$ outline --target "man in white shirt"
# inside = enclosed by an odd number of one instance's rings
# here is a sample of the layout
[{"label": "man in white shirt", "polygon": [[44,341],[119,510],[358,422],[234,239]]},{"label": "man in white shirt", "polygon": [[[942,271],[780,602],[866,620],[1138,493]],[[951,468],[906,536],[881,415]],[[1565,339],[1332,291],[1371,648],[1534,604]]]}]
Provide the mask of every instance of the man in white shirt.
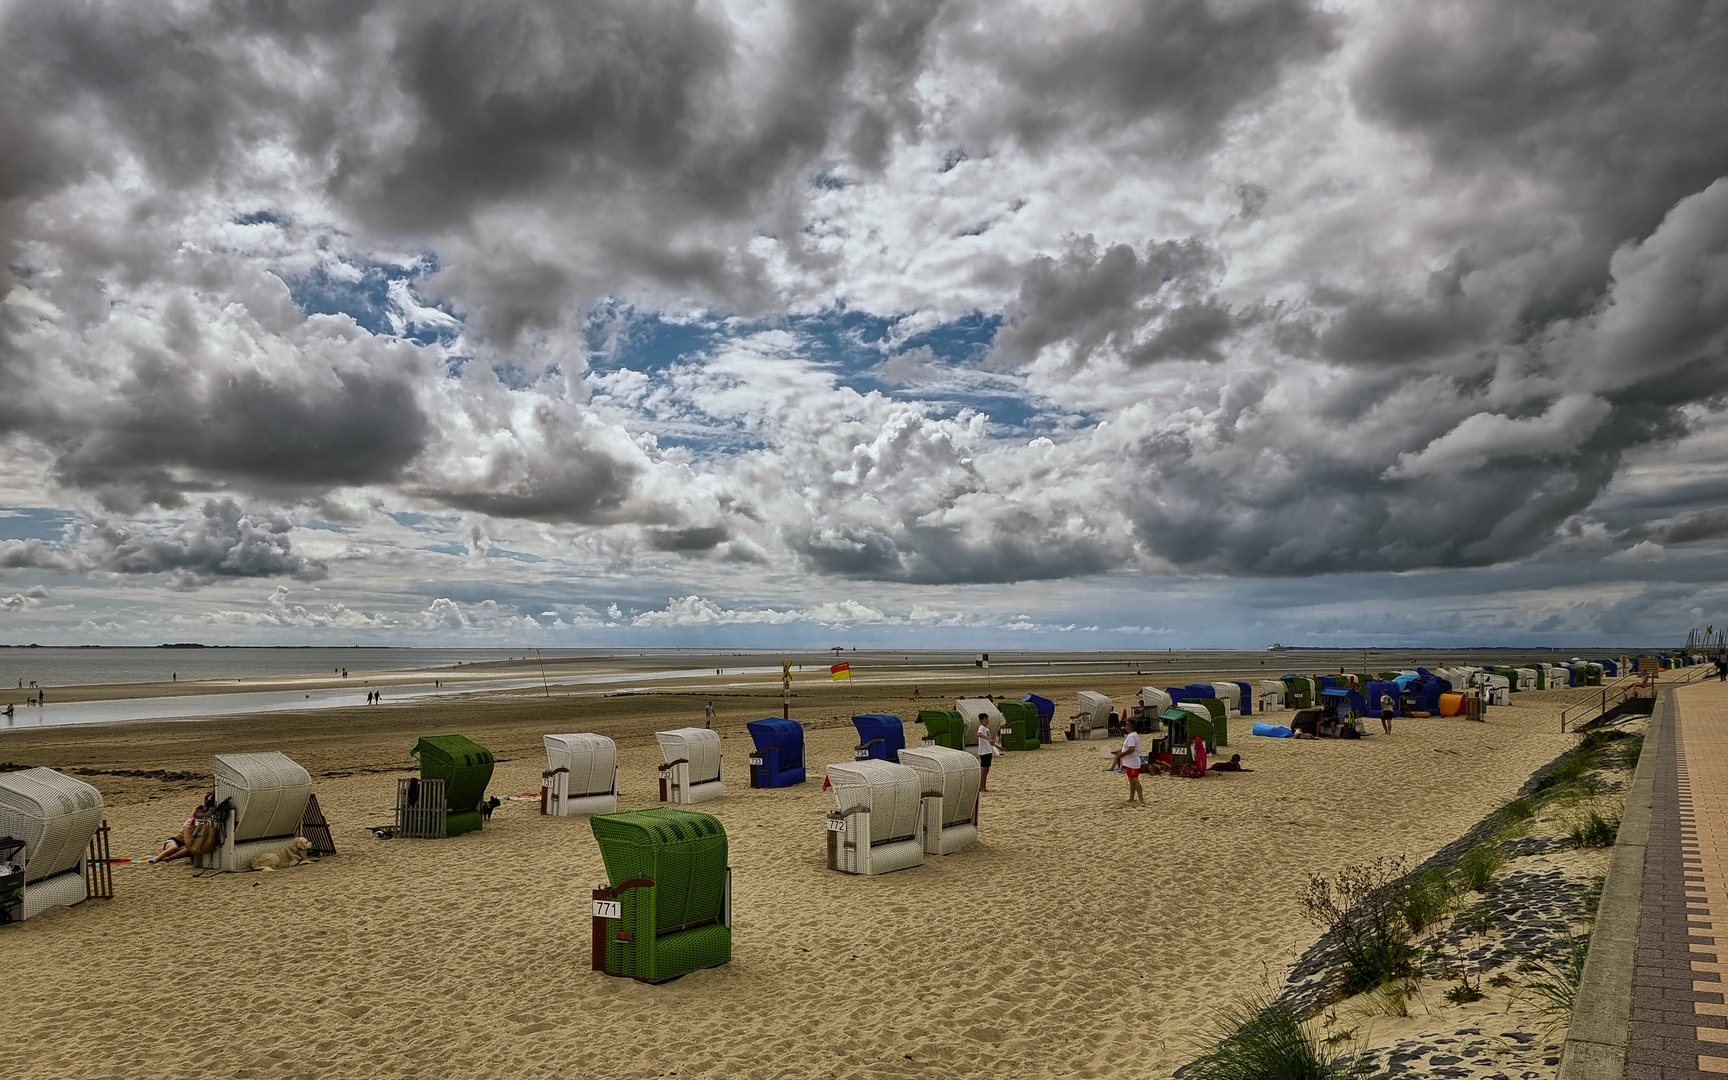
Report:
[{"label": "man in white shirt", "polygon": [[1139,776],[1143,760],[1140,753],[1140,739],[1134,719],[1130,718],[1124,721],[1126,732],[1122,746],[1113,756],[1113,766],[1121,766],[1127,774],[1129,786],[1129,804],[1146,805],[1142,785]]}]

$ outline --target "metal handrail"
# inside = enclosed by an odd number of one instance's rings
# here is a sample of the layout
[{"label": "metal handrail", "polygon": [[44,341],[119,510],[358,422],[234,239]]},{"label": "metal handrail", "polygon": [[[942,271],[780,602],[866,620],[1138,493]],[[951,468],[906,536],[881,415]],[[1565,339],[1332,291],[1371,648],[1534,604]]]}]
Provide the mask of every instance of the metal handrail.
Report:
[{"label": "metal handrail", "polygon": [[[1569,723],[1574,722],[1573,713],[1593,707],[1597,708],[1596,716],[1604,715],[1611,707],[1619,705],[1630,697],[1643,684],[1635,674],[1628,674],[1607,685],[1601,687],[1599,693],[1589,694],[1562,712],[1560,731],[1565,734]],[[1617,691],[1617,696],[1611,704],[1608,700],[1610,693]]]}]

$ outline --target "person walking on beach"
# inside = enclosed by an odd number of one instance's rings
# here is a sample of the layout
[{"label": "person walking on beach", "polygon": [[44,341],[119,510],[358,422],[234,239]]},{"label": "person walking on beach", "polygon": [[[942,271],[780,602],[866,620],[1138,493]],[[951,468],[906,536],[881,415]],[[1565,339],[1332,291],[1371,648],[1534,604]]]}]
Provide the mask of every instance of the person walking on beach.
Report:
[{"label": "person walking on beach", "polygon": [[1112,767],[1121,766],[1128,777],[1129,791],[1128,804],[1146,805],[1140,775],[1143,760],[1140,753],[1140,740],[1136,723],[1131,717],[1124,721],[1125,734],[1121,748],[1113,754]]},{"label": "person walking on beach", "polygon": [[1388,734],[1392,733],[1392,720],[1394,708],[1394,702],[1390,693],[1383,691],[1379,699],[1380,717],[1382,722],[1384,733]]},{"label": "person walking on beach", "polygon": [[988,714],[980,712],[978,716],[978,731],[979,759],[981,772],[979,792],[988,792],[988,777],[994,754],[1001,749],[993,741],[990,730]]},{"label": "person walking on beach", "polygon": [[712,701],[708,701],[705,707],[705,727],[712,729],[712,723],[715,717],[715,710]]}]

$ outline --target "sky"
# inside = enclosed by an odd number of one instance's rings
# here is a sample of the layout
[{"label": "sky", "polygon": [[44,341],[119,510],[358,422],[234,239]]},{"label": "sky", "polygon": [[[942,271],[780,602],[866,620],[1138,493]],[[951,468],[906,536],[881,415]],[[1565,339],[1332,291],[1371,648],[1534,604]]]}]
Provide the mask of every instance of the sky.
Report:
[{"label": "sky", "polygon": [[1728,612],[1728,8],[1710,0],[1429,0],[1383,3],[1301,0],[787,0],[496,0],[0,3],[0,644],[861,645],[1141,649],[1293,645],[1672,645]]}]

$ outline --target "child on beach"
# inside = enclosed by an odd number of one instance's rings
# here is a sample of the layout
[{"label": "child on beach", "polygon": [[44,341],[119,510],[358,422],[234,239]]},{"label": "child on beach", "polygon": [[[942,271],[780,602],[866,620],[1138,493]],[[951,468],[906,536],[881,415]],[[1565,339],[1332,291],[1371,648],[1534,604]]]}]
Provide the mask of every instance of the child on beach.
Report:
[{"label": "child on beach", "polygon": [[1122,746],[1113,756],[1113,765],[1120,765],[1127,774],[1129,786],[1128,804],[1146,805],[1140,775],[1142,760],[1140,753],[1140,739],[1135,721],[1131,718],[1127,718],[1123,721],[1126,731]]},{"label": "child on beach", "polygon": [[978,739],[980,754],[979,758],[981,771],[979,791],[984,792],[988,791],[988,777],[994,754],[1001,749],[994,743],[990,731],[988,713],[978,713]]}]

